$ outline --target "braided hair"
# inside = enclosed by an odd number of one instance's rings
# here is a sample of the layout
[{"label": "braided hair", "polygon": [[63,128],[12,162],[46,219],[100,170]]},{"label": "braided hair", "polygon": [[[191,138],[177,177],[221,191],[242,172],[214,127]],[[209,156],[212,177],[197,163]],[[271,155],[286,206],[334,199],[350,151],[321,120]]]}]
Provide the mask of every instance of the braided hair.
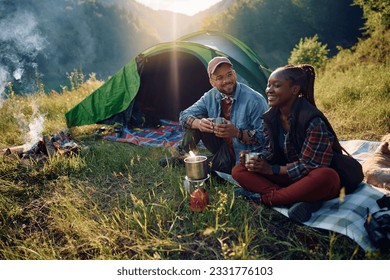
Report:
[{"label": "braided hair", "polygon": [[286,79],[291,81],[293,85],[300,85],[300,97],[303,97],[309,101],[312,105],[316,106],[314,98],[314,91],[315,71],[313,66],[308,64],[301,64],[299,65],[288,65],[281,67],[277,68],[278,71],[282,71]]},{"label": "braided hair", "polygon": [[[315,71],[313,66],[308,64],[301,64],[299,65],[288,65],[277,68],[277,70],[282,72],[286,79],[286,80],[290,80],[293,85],[300,85],[300,97],[303,97],[316,107],[314,97],[314,91]],[[333,145],[333,150],[334,150],[340,153],[344,152],[349,155],[349,153],[342,147],[334,130],[328,120],[325,117],[325,121],[329,129],[335,138]]]}]

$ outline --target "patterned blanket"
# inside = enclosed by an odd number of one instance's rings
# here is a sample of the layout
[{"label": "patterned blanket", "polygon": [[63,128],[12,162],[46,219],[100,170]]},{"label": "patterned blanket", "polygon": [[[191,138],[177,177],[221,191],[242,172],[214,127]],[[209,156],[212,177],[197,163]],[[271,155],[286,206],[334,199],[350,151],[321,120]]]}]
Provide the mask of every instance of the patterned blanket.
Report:
[{"label": "patterned blanket", "polygon": [[181,125],[177,122],[166,120],[160,120],[161,125],[156,128],[130,129],[125,128],[121,136],[117,138],[114,133],[104,136],[104,139],[113,141],[122,142],[126,142],[134,144],[139,146],[160,147],[164,148],[173,147],[177,146],[182,138],[184,131]]},{"label": "patterned blanket", "polygon": [[[375,247],[370,241],[367,233],[364,227],[367,215],[367,209],[372,213],[380,209],[376,201],[385,195],[386,191],[376,188],[366,183],[362,182],[357,190],[352,194],[346,195],[343,202],[338,198],[326,201],[319,210],[312,214],[312,218],[303,224],[311,227],[329,230],[348,236],[358,244],[361,248],[367,252],[376,251]],[[366,158],[375,151],[375,149],[379,146],[380,142],[373,142],[357,140],[340,142],[344,148],[359,161],[363,163]],[[219,176],[237,186],[239,186],[237,182],[228,174],[218,172]],[[288,217],[288,208],[274,207],[275,210]]]}]

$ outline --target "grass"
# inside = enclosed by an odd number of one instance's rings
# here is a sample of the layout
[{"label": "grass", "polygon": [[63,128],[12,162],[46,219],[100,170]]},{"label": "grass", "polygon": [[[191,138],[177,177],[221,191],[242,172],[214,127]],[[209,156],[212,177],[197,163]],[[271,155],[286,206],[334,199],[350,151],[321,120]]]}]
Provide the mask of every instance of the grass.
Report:
[{"label": "grass", "polygon": [[[256,206],[233,196],[233,185],[211,177],[206,186],[210,199],[209,208],[203,212],[191,212],[189,205],[189,193],[184,190],[183,179],[185,172],[184,167],[159,167],[159,158],[169,154],[169,150],[139,147],[124,143],[109,142],[94,134],[97,125],[73,128],[70,132],[82,147],[80,155],[66,157],[55,156],[46,161],[20,160],[13,157],[5,157],[0,160],[0,259],[33,260],[91,259],[172,260],[184,259],[235,260],[264,259],[271,260],[294,259],[314,260],[389,259],[390,255],[377,252],[366,254],[356,243],[345,236],[336,233],[295,224],[278,212],[262,206]],[[329,69],[318,74],[316,86],[316,99],[318,105],[330,119],[340,139],[355,139],[378,140],[389,128],[389,95],[390,81],[388,64],[367,63],[347,67],[336,59],[330,63]],[[0,110],[0,148],[24,144],[24,136],[29,123],[39,116],[44,115],[43,134],[53,134],[66,127],[64,113],[101,85],[101,81],[91,80],[70,91],[65,89],[63,93],[36,94],[29,97],[9,96]]]},{"label": "grass", "polygon": [[[358,259],[367,258],[354,242],[343,236],[294,224],[282,215],[271,209],[252,205],[245,201],[234,198],[231,184],[218,182],[212,177],[207,187],[211,202],[206,212],[190,212],[188,193],[184,191],[182,180],[185,172],[184,168],[162,168],[157,165],[162,152],[157,149],[144,149],[126,144],[84,139],[83,144],[92,147],[81,155],[68,158],[55,157],[44,163],[27,162],[22,165],[16,160],[2,162],[0,200],[1,210],[0,227],[2,234],[0,244],[1,259],[191,259]],[[99,169],[103,162],[98,163],[103,156],[112,166]],[[113,154],[117,159],[110,163]]]},{"label": "grass", "polygon": [[340,139],[344,140],[353,139],[380,140],[380,137],[390,131],[390,79],[388,74],[390,71],[390,65],[362,64],[358,67],[354,67],[345,71],[339,72],[328,71],[320,74],[316,87],[316,99],[319,101],[317,105],[327,116],[338,134]]},{"label": "grass", "polygon": [[8,158],[1,162],[0,213],[0,259],[128,259],[157,260],[196,259],[227,260],[268,259],[272,260],[289,259],[385,259],[389,257],[376,254],[366,255],[353,240],[339,234],[298,225],[271,209],[255,206],[243,200],[234,197],[231,184],[217,181],[212,176],[206,188],[210,196],[210,206],[206,211],[199,213],[189,211],[189,195],[184,189],[182,181],[185,174],[185,168],[161,168],[157,162],[167,151],[154,148],[141,148],[124,143],[108,142],[86,134],[77,139],[85,148],[80,155],[69,157],[55,156],[45,162],[28,161],[23,163],[16,159]]}]

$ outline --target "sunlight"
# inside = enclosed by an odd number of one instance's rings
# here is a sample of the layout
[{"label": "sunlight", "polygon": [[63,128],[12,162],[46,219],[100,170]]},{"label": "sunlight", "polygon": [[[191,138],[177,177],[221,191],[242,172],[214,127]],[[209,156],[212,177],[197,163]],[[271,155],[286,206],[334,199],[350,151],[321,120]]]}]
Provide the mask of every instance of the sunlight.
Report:
[{"label": "sunlight", "polygon": [[136,1],[156,10],[167,10],[192,16],[193,15],[208,8],[222,0],[136,0]]},{"label": "sunlight", "polygon": [[[193,15],[200,11],[208,8],[209,6],[208,7],[209,2],[199,1],[194,0],[196,1],[172,1],[172,4],[167,8],[170,10],[178,13],[182,13],[188,15]],[[207,6],[204,5],[206,4]]]},{"label": "sunlight", "polygon": [[[171,61],[171,67],[172,71],[171,76],[171,84],[173,88],[173,94],[175,95],[174,102],[175,103],[174,105],[177,109],[179,106],[179,85],[180,81],[179,80],[179,61],[177,55],[178,51],[177,53],[176,47],[173,51]],[[176,33],[176,27],[175,29],[176,24],[172,26]]]}]

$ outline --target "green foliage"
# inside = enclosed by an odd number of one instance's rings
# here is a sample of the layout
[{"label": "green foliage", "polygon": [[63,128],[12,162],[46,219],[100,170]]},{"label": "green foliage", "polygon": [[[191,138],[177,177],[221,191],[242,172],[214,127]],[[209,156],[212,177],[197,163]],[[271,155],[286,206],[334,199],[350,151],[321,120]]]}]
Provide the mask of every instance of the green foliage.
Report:
[{"label": "green foliage", "polygon": [[362,12],[359,7],[351,6],[353,0],[344,1],[334,0],[250,0],[237,0],[230,6],[228,10],[210,17],[205,18],[201,27],[206,30],[215,30],[227,32],[241,40],[249,46],[266,62],[269,67],[274,68],[286,64],[293,48],[301,38],[312,37],[316,34],[328,46],[330,56],[337,54],[337,45],[348,49],[355,44],[361,35],[360,29],[363,25]]},{"label": "green foliage", "polygon": [[66,73],[67,77],[70,82],[71,88],[72,91],[76,90],[85,82],[85,78],[83,73],[81,69],[79,70],[75,69],[69,74],[70,73]]},{"label": "green foliage", "polygon": [[364,13],[364,17],[366,18],[365,27],[368,33],[373,33],[378,30],[388,30],[390,27],[390,6],[388,0],[354,0],[354,4],[359,6],[363,9]]},{"label": "green foliage", "polygon": [[9,98],[13,98],[15,95],[15,93],[13,89],[12,83],[8,83],[6,90],[7,94],[9,97]]},{"label": "green foliage", "polygon": [[317,69],[321,68],[325,65],[329,51],[326,44],[322,44],[322,43],[318,41],[318,35],[316,35],[311,38],[301,38],[298,44],[294,48],[291,53],[291,55],[287,62],[290,64],[309,64],[313,65]]},{"label": "green foliage", "polygon": [[37,93],[40,94],[44,94],[45,92],[44,85],[41,79],[39,72],[36,69],[35,76],[35,81],[37,88]]}]

